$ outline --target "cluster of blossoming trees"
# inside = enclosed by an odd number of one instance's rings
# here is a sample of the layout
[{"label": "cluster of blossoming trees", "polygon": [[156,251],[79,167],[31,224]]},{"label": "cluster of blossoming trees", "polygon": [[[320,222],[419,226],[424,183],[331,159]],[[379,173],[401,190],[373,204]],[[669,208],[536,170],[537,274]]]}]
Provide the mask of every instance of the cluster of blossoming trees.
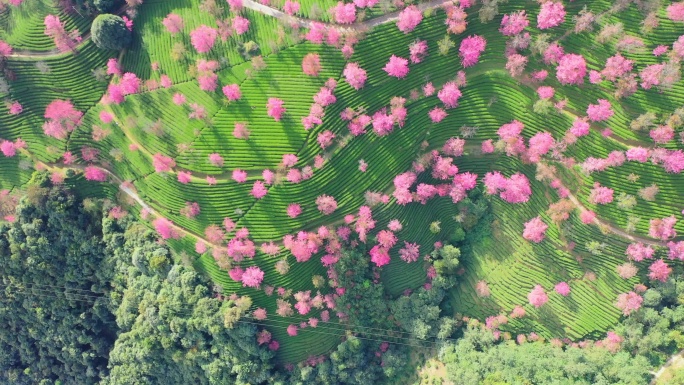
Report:
[{"label": "cluster of blossoming trees", "polygon": [[[615,138],[608,123],[624,109],[615,102],[642,90],[666,90],[679,80],[680,65],[684,55],[684,36],[653,50],[652,64],[640,66],[625,53],[644,42],[604,27],[599,34],[600,39],[613,39],[621,49],[602,63],[595,63],[576,52],[567,52],[562,40],[533,39],[531,32],[557,29],[571,20],[562,1],[541,1],[535,21],[523,10],[503,14],[496,28],[506,42],[504,69],[522,85],[536,89],[535,112],[555,111],[572,119],[559,138],[544,130],[532,131],[524,119],[510,119],[499,126],[494,137],[473,144],[456,135],[423,154],[408,168],[395,173],[391,186],[377,186],[366,194],[366,205],[346,207],[342,198],[321,191],[314,199],[288,201],[284,214],[293,219],[311,211],[330,219],[330,224],[304,230],[256,245],[248,228],[236,225],[239,218],[224,217],[222,224],[211,224],[196,236],[196,253],[211,253],[219,266],[241,286],[278,294],[276,313],[281,316],[320,314],[299,325],[290,325],[286,331],[294,337],[299,329],[328,321],[336,298],[345,294],[333,270],[345,246],[359,241],[368,245],[368,258],[378,269],[389,264],[393,258],[416,264],[427,247],[399,234],[407,224],[393,217],[385,227],[377,224],[377,205],[425,205],[434,199],[448,199],[455,204],[463,201],[479,182],[488,197],[513,205],[526,205],[534,192],[529,178],[522,172],[505,173],[493,170],[477,176],[456,164],[465,153],[501,154],[544,171],[537,178],[556,192],[560,199],[550,204],[548,214],[533,216],[518,226],[522,238],[533,245],[547,241],[547,233],[577,209],[583,225],[599,225],[604,222],[589,207],[615,205],[626,200],[611,187],[595,181],[588,193],[577,197],[564,184],[551,165],[577,166],[587,175],[626,165],[651,163],[674,175],[684,171],[684,150],[677,148],[675,135],[684,118],[684,111],[677,111],[661,125],[646,113],[631,124],[647,130],[653,144],[622,143],[624,148],[578,162],[570,155],[572,147],[586,145],[594,131],[606,138]],[[361,93],[369,82],[370,67],[353,55],[360,36],[353,28],[340,27],[357,23],[357,11],[375,6],[377,1],[358,0],[350,3],[338,2],[330,11],[334,24],[312,21],[300,37],[313,44],[334,47],[346,60],[339,78],[323,80],[298,128],[316,133],[315,142],[321,148],[310,165],[292,153],[283,154],[278,170],[246,170],[230,166],[218,150],[213,148],[205,161],[226,173],[225,180],[250,187],[249,196],[257,201],[266,197],[273,185],[301,183],[314,177],[345,137],[363,139],[364,134],[384,138],[403,128],[413,115],[408,95],[394,95],[378,110],[369,112],[360,105],[339,106],[340,88]],[[214,59],[217,43],[253,32],[241,0],[227,0],[231,15],[214,26],[204,24],[190,28],[179,14],[170,13],[160,21],[170,39],[188,38],[199,58],[188,66],[200,91],[221,97],[228,107],[243,98],[243,90],[238,83],[222,83],[219,76],[223,64]],[[471,1],[460,0],[445,6],[447,34],[461,34],[456,56],[460,66],[443,85],[427,81],[414,94],[436,103],[426,114],[435,126],[456,112],[467,88],[470,67],[476,67],[489,48],[485,36],[466,33]],[[669,259],[684,261],[684,242],[676,239],[676,215],[649,217],[649,243],[635,240],[626,249],[627,262],[616,267],[620,277],[630,279],[639,272],[636,263],[647,261],[650,280],[666,282],[672,270],[652,245],[663,245]],[[160,77],[153,82],[125,69],[114,57],[106,63],[106,74],[111,76],[98,118],[107,128],[93,128],[93,141],[103,141],[124,117],[113,115],[109,107],[126,103],[129,95],[175,87],[155,62],[151,67]],[[430,41],[421,39],[419,30],[425,16],[415,4],[398,10],[396,27],[401,33],[417,37],[405,51],[382,59],[381,74],[392,84],[405,83],[415,69],[429,61]],[[333,291],[327,294],[305,290],[292,293],[287,288],[270,286],[266,272],[255,263],[257,253],[279,258],[273,268],[284,276],[290,267],[286,254],[303,264],[319,254]],[[43,110],[43,134],[64,141],[83,124],[84,111],[79,111],[69,99],[55,99]],[[70,165],[80,156],[85,179],[103,183],[111,177],[96,148],[84,146],[79,151],[62,153],[61,164]],[[154,170],[183,184],[204,183],[189,170],[180,169],[172,156],[156,152],[147,154]],[[81,39],[77,30],[68,32],[58,16],[50,15],[44,19],[45,31],[60,52],[74,51]],[[531,286],[527,299],[532,308],[540,308],[556,295],[572,297],[572,282],[556,282],[553,287]],[[612,96],[592,97],[586,108],[561,97],[564,87],[588,87],[593,85],[614,91]],[[270,120],[282,123],[291,112],[278,90],[269,90],[263,105]],[[168,102],[187,111],[188,119],[211,120],[205,106],[176,91]],[[191,234],[168,219],[155,214],[151,222],[162,239],[176,239]],[[317,79],[326,64],[319,53],[310,52],[292,69]],[[619,295],[615,305],[627,316],[641,306],[643,287]],[[576,34],[598,27],[595,15],[585,9],[574,17]],[[323,127],[324,119],[334,105],[350,135]],[[209,208],[187,200],[177,214],[193,221]],[[27,148],[23,140],[0,140],[0,152],[8,158]],[[684,1],[666,6],[666,16],[680,27],[684,21]],[[236,122],[232,128],[235,139],[251,142],[248,122]],[[300,3],[288,0],[282,10],[290,16],[300,13]],[[8,101],[8,114],[21,116],[23,108],[19,101]],[[0,40],[0,57],[10,57],[14,47]],[[476,285],[478,296],[492,295],[484,279]],[[264,333],[259,340],[277,350],[278,343]],[[536,55],[544,69],[525,71]],[[525,317],[525,308],[516,306],[509,318]],[[658,188],[643,191],[644,200],[653,200]],[[256,319],[267,319],[267,310],[260,308],[253,312]],[[206,175],[206,184],[215,185],[221,176]],[[370,164],[360,158],[359,171],[366,172]],[[63,175],[56,171],[52,181],[63,182]],[[129,150],[144,150],[132,143]],[[427,276],[437,274],[433,268]]]}]

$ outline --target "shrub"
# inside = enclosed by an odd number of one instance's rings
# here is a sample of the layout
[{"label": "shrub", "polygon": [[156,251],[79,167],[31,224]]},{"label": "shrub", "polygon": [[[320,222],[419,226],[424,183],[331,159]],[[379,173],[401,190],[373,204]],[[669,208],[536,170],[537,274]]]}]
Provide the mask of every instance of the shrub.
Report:
[{"label": "shrub", "polygon": [[93,0],[92,2],[93,6],[97,9],[98,12],[104,13],[112,11],[112,10],[121,5],[122,1],[120,0]]},{"label": "shrub", "polygon": [[120,50],[128,46],[131,42],[132,37],[131,32],[127,27],[123,19],[117,15],[109,14],[101,14],[95,18],[91,27],[92,39],[95,44],[101,49]]}]

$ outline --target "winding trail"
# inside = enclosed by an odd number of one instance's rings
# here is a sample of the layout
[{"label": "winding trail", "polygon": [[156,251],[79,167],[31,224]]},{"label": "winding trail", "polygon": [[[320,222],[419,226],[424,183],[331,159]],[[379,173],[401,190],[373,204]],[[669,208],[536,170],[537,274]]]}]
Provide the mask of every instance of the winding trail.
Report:
[{"label": "winding trail", "polygon": [[[353,31],[360,32],[367,31],[377,26],[396,21],[401,11],[395,11],[361,22],[348,25],[344,25],[335,23],[330,23],[309,19],[291,16],[275,8],[261,4],[253,0],[243,0],[244,7],[281,20],[286,22],[293,23],[301,27],[310,28],[315,23],[324,25],[327,28],[332,28],[336,29],[340,32],[348,32]],[[448,4],[453,4],[453,0],[431,0],[429,1],[420,3],[415,6],[422,12],[431,9],[438,8]]]},{"label": "winding trail", "polygon": [[[667,243],[663,241],[647,238],[642,236],[631,234],[621,229],[601,220],[597,216],[591,221],[595,224],[600,228],[607,228],[613,233],[632,242],[640,242],[649,245],[661,247],[667,247]],[[582,204],[572,192],[568,192],[568,198],[576,207],[586,211],[591,211]],[[562,183],[561,186],[566,187],[562,185]]]},{"label": "winding trail", "polygon": [[[300,27],[311,28],[314,23],[321,24],[327,28],[334,28],[341,32],[364,32],[380,25],[397,21],[401,10],[395,11],[361,22],[348,25],[344,25],[333,23],[328,23],[289,15],[275,8],[261,4],[253,0],[243,0],[244,7],[278,19],[288,23],[294,23]],[[131,184],[123,181],[107,168],[96,166],[103,171],[118,185],[119,189],[155,217],[163,217],[143,200],[134,189]],[[666,247],[666,242],[652,239],[629,233],[608,223],[601,220],[597,217],[593,221],[597,226],[608,229],[614,234],[634,242],[641,242],[645,244],[661,247]],[[68,52],[60,52],[56,48],[49,51],[33,51],[29,50],[15,51],[9,58],[47,58],[68,54]],[[439,8],[449,4],[453,4],[453,0],[432,0],[416,4],[421,13],[427,10]],[[36,166],[52,170],[65,170],[69,169],[84,171],[85,165],[75,165],[48,164],[36,161]],[[213,244],[199,235],[190,232],[174,224],[174,229],[180,234],[190,235],[214,247],[221,247],[221,245]],[[589,211],[577,198],[574,194],[569,193],[568,198],[577,208]],[[144,146],[140,146],[130,133],[123,132],[133,143],[137,144],[148,156],[152,156]],[[90,40],[91,35],[89,31],[73,51],[76,51]],[[612,138],[626,146],[631,147],[638,144],[621,138]],[[123,14],[127,9],[126,5],[117,10],[115,14]],[[337,142],[333,147],[328,149],[327,154],[335,153]],[[578,117],[574,112],[565,110],[565,113],[571,116]],[[215,176],[222,179],[228,179],[228,175],[223,174]],[[391,194],[394,187],[390,186],[384,193]],[[523,85],[531,86],[526,81],[522,80]],[[198,173],[193,173],[193,179],[198,177]],[[248,175],[252,176],[257,171],[251,171]],[[117,120],[117,125],[126,131]],[[32,158],[30,153],[25,154]],[[179,172],[174,169],[174,173]]]},{"label": "winding trail", "polygon": [[667,369],[672,365],[684,362],[684,350],[681,350],[670,357],[666,363],[662,366],[656,372],[652,372],[653,376],[654,376],[649,385],[655,385],[660,377],[664,374]]},{"label": "winding trail", "polygon": [[[332,28],[336,29],[340,32],[364,32],[380,25],[397,21],[400,11],[394,11],[362,22],[349,25],[344,25],[333,23],[328,23],[320,21],[288,15],[282,11],[272,7],[264,5],[253,0],[243,0],[243,6],[247,8],[289,23],[294,23],[300,27],[309,28],[315,23],[324,25],[327,28]],[[91,31],[82,36],[82,40],[74,48],[72,52],[62,52],[55,48],[49,51],[27,50],[17,50],[10,54],[8,58],[17,59],[30,59],[34,58],[45,59],[69,54],[73,52],[78,52],[78,49],[84,46],[91,38]],[[448,4],[453,4],[453,0],[430,0],[416,5],[421,12],[431,9],[435,9]],[[113,13],[119,15],[125,13],[128,7],[125,5]]]}]

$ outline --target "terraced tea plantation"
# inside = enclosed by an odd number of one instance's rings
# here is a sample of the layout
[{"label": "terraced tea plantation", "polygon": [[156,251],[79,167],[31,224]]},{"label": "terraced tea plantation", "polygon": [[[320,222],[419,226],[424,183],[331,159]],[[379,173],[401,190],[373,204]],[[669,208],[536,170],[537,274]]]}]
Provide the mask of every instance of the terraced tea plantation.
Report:
[{"label": "terraced tea plantation", "polygon": [[[265,1],[136,0],[110,12],[125,16],[133,42],[121,51],[98,48],[90,35],[93,16],[48,0],[0,1],[0,155],[0,190],[21,190],[36,170],[49,170],[54,182],[75,186],[80,195],[113,199],[119,206],[112,215],[134,215],[146,220],[181,257],[210,277],[224,295],[250,296],[256,318],[269,326],[280,362],[291,363],[329,352],[340,340],[345,321],[332,308],[336,296],[345,294],[330,268],[339,258],[340,243],[351,237],[377,249],[367,256],[376,264],[387,295],[395,298],[430,282],[434,270],[422,257],[467,235],[456,286],[448,295],[452,315],[492,322],[493,316],[506,315],[507,321],[495,326],[503,332],[572,340],[599,339],[636,306],[618,299],[626,293],[637,297],[652,280],[663,280],[684,261],[683,187],[684,85],[680,80],[684,43],[684,3],[590,1],[558,2],[508,1],[355,2],[346,5],[331,1]],[[471,224],[461,202],[482,192],[491,210],[486,223]],[[46,34],[47,16],[60,17],[54,33]],[[407,242],[419,245],[419,255],[409,258]]]}]

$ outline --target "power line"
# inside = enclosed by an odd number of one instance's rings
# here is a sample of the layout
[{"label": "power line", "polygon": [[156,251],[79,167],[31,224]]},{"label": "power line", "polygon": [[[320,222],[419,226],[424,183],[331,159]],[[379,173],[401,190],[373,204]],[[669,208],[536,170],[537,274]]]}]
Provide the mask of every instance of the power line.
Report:
[{"label": "power line", "polygon": [[[361,328],[374,330],[385,331],[385,332],[390,331],[399,333],[404,334],[413,335],[413,333],[407,331],[403,331],[391,329],[387,329],[358,325],[352,325],[330,321],[325,321],[326,324],[330,324],[339,325],[346,328],[352,326],[357,328]],[[295,315],[289,316],[284,316],[277,314],[273,314],[268,316],[269,317],[275,316],[283,318],[290,318],[295,319],[299,318]],[[303,322],[308,321],[308,318],[302,317],[298,322]],[[250,308],[251,312],[257,309]]]},{"label": "power line", "polygon": [[[385,342],[417,348],[428,348],[427,346],[410,344],[401,342],[392,341],[392,342],[381,339],[371,338],[354,335],[354,338],[382,343]],[[280,324],[272,325],[256,322],[251,322],[239,319],[234,322],[265,327],[273,327],[287,329],[287,326]],[[347,333],[337,334],[324,331],[312,330],[313,328],[303,331],[303,333],[311,333],[339,337],[344,337]],[[34,294],[22,290],[22,288],[17,288],[19,291],[15,294],[21,294],[32,295]],[[85,302],[92,305],[93,303],[88,300],[71,299],[70,300]],[[45,294],[44,297],[63,299],[54,295]],[[424,341],[437,347],[439,343],[430,341]],[[180,314],[191,315],[191,313],[183,312],[176,312],[176,314]],[[352,333],[359,333],[352,330],[345,330],[337,329],[340,331],[348,331]],[[394,339],[398,337],[390,337]]]},{"label": "power line", "polygon": [[[94,303],[95,302],[91,300],[72,298],[68,298],[68,296],[66,299],[71,301],[75,301],[87,303],[91,305],[91,307]],[[17,291],[12,293],[13,294],[24,294],[30,296],[36,294],[28,292],[21,288],[17,287]],[[61,297],[57,296],[52,292],[47,292],[52,294],[40,294],[42,297],[60,299],[65,299],[65,297]],[[101,297],[105,300],[107,300],[107,298]]]},{"label": "power line", "polygon": [[[324,324],[316,327],[325,331],[349,331],[380,338],[397,339],[422,343],[434,343],[431,341],[416,339],[404,336],[404,335],[415,336],[413,333],[394,329],[387,329],[344,324],[336,322],[324,321]],[[18,290],[31,290],[41,292],[43,296],[60,299],[60,297],[53,295],[59,293],[64,295],[68,300],[72,300],[90,303],[91,305],[99,299],[109,302],[109,298],[102,296],[93,296],[79,293],[61,292],[55,292],[41,288],[31,287],[33,285],[40,285],[38,284],[26,284],[19,286],[15,283],[6,285],[0,284],[0,287],[14,288]],[[283,316],[275,314],[269,317],[279,317],[285,319],[290,318],[298,323],[308,321],[308,319],[294,316]],[[290,321],[270,319],[266,321],[274,324],[270,326],[282,326],[282,323],[290,324]],[[71,290],[63,286],[45,285],[41,285],[47,287]],[[358,330],[362,328],[384,332],[385,334],[377,332],[362,330]],[[175,314],[191,315],[191,313],[179,311]],[[87,292],[97,293],[91,290],[78,289]],[[446,341],[455,341],[452,339],[443,339]],[[253,307],[247,311],[254,311]],[[25,291],[24,294],[30,294]],[[70,298],[69,296],[75,296]]]},{"label": "power line", "polygon": [[[63,293],[68,294],[74,295],[86,298],[106,298],[101,295],[97,296],[86,294],[68,292],[69,288],[62,287],[58,286],[42,285],[25,283],[18,283],[10,282],[12,283],[4,284],[0,283],[0,287],[16,287],[21,288],[23,287],[34,290],[39,290],[43,291],[52,292],[49,288],[64,289]],[[33,287],[37,285],[39,287]],[[60,290],[56,292],[61,292]],[[99,294],[104,294],[103,292]]]},{"label": "power line", "polygon": [[[378,341],[383,341],[397,339],[404,341],[413,342],[420,345],[421,347],[426,348],[422,343],[433,344],[435,343],[431,341],[426,341],[396,336],[384,335],[371,333],[350,329],[344,329],[328,328],[320,325],[316,327],[311,327],[304,329],[298,329],[301,330],[313,331],[312,329],[321,330],[321,332],[331,334],[330,332],[344,332],[348,331],[354,333],[368,335],[375,338],[367,338]],[[260,324],[270,327],[278,327],[287,328],[290,322],[278,320],[263,320]],[[255,320],[251,316],[246,318]]]},{"label": "power line", "polygon": [[47,287],[64,289],[69,290],[83,291],[84,292],[99,294],[103,294],[105,293],[96,292],[92,290],[88,289],[72,288],[64,286],[57,286],[51,285],[41,284],[30,282],[9,282],[12,284],[16,284],[20,283],[26,285],[43,286]]},{"label": "power line", "polygon": [[[362,330],[355,330],[352,328],[363,328],[364,326],[353,325],[349,325],[335,322],[325,321],[325,325],[337,325],[345,329],[334,329],[334,327],[326,326],[328,329],[339,330],[351,330],[355,332],[360,333],[381,337],[392,338],[397,338],[411,341],[411,340],[423,342],[430,342],[430,341],[418,339],[418,338],[413,339],[408,337],[402,336],[395,336],[389,335],[389,333],[394,333],[406,334],[415,338],[415,334],[407,331],[402,331],[393,329],[371,328],[372,329],[383,331],[387,333],[387,335],[381,333],[364,331]],[[273,316],[287,319],[288,318],[292,318],[297,321],[297,317],[292,316],[270,315],[267,317],[273,317]],[[267,321],[276,322],[285,322],[289,323],[288,321],[284,321],[274,320],[269,318]],[[443,341],[449,341],[456,342],[456,340],[447,338]],[[306,319],[302,319],[297,322],[303,322],[307,321]],[[317,326],[318,329],[322,326]],[[255,319],[257,318],[251,317]]]},{"label": "power line", "polygon": [[[342,337],[346,334],[339,335],[330,333],[320,332],[313,330],[306,330],[306,332],[311,333],[326,335],[330,335],[335,336]],[[377,342],[390,342],[383,340],[363,337],[357,336],[353,337],[356,338]],[[242,320],[235,321],[238,322],[262,326],[269,327],[269,325],[255,322],[250,322]],[[417,348],[426,348],[425,346],[421,346],[403,343],[397,342],[391,342],[395,344],[409,346]],[[436,346],[438,343],[432,343]],[[283,326],[277,326],[280,327],[285,327]]]}]

